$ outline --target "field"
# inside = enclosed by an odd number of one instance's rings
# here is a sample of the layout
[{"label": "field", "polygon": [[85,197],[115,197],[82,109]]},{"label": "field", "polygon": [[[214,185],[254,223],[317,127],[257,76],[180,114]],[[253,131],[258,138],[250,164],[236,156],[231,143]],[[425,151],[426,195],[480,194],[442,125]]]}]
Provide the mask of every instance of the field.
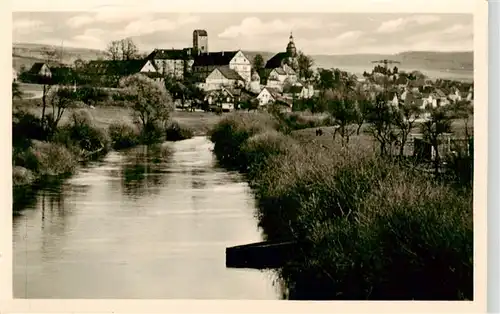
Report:
[{"label": "field", "polygon": [[[214,113],[204,112],[173,111],[171,118],[176,122],[193,130],[195,136],[203,135],[214,125],[219,121],[220,117]],[[99,106],[93,109],[86,109],[93,119],[94,122],[97,127],[106,128],[114,122],[119,122],[132,123],[132,112],[129,108],[110,106]],[[32,101],[16,101],[14,106],[25,109],[41,117],[42,107],[40,106],[34,106]],[[67,123],[72,111],[81,110],[81,108],[77,108],[73,109],[68,109],[61,120],[62,124]]]}]

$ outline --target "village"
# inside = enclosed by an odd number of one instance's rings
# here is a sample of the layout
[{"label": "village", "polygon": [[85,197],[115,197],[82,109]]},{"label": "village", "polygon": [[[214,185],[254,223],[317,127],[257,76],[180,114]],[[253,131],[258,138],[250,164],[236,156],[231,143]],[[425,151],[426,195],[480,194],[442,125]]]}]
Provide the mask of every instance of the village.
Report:
[{"label": "village", "polygon": [[[29,298],[167,298],[333,300],[470,300],[474,298],[473,263],[474,95],[472,52],[450,52],[443,48],[426,52],[402,35],[395,38],[374,30],[395,23],[381,14],[376,21],[355,14],[345,32],[328,30],[321,41],[309,40],[304,30],[286,25],[273,34],[273,45],[256,43],[234,31],[225,39],[209,21],[186,27],[175,38],[160,30],[154,39],[121,31],[99,39],[95,45],[77,45],[63,34],[45,42],[23,36],[12,48],[12,168],[15,296]],[[373,53],[361,54],[364,41],[355,36],[343,44],[350,62],[343,62],[339,41],[365,23],[364,40],[378,38],[379,44],[365,48]],[[408,35],[418,29],[428,35],[420,23],[446,17],[408,15]],[[46,13],[47,24],[55,19],[74,21],[72,17]],[[47,46],[65,37],[66,44]],[[442,21],[441,27],[457,21]],[[314,28],[310,36],[319,36]]]},{"label": "village", "polygon": [[[193,30],[193,40],[192,47],[179,49],[155,49],[147,55],[141,58],[110,56],[110,60],[77,61],[71,66],[50,62],[37,62],[20,74],[13,67],[13,81],[39,83],[41,79],[49,77],[55,84],[88,85],[115,88],[119,79],[132,74],[141,73],[167,86],[174,98],[178,108],[200,109],[226,112],[238,109],[251,109],[264,108],[270,104],[278,105],[282,111],[300,111],[304,109],[304,103],[312,103],[319,97],[321,81],[320,69],[312,72],[313,61],[299,52],[291,33],[285,49],[260,65],[256,64],[241,50],[213,52],[209,50],[209,39],[207,30]],[[396,65],[392,70],[388,65],[391,60],[381,60],[370,73],[365,72],[361,77],[338,69],[326,70],[340,73],[340,79],[350,81],[352,88],[362,92],[373,98],[379,92],[386,90],[390,102],[397,106],[400,102],[417,104],[422,110],[430,104],[434,107],[448,104],[452,101],[465,100],[473,102],[473,84],[448,80],[430,80],[422,73],[416,70],[410,73],[399,71]]]}]

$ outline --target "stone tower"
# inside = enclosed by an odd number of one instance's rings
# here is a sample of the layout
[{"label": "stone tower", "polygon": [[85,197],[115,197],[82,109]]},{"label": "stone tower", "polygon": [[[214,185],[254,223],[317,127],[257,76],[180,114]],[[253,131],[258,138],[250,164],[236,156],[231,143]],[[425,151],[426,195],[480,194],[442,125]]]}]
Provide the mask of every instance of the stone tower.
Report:
[{"label": "stone tower", "polygon": [[194,54],[204,53],[208,53],[208,35],[206,30],[202,30],[198,29],[193,31],[193,46]]}]

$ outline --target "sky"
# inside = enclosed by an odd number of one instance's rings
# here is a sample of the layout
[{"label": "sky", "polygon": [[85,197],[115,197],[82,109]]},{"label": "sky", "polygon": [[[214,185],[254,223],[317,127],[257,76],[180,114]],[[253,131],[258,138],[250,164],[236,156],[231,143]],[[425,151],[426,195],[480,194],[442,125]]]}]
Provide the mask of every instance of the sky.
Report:
[{"label": "sky", "polygon": [[473,51],[473,14],[413,14],[393,13],[389,14],[375,13],[246,13],[162,13],[108,10],[80,12],[13,12],[12,31],[13,43],[34,43],[98,49],[105,49],[109,41],[130,37],[142,52],[148,52],[155,48],[183,48],[192,46],[192,33],[194,29],[205,29],[208,33],[209,51],[238,50],[262,51],[275,52],[284,51],[291,31],[298,49],[309,55],[326,54],[381,53],[396,53],[406,51]]}]

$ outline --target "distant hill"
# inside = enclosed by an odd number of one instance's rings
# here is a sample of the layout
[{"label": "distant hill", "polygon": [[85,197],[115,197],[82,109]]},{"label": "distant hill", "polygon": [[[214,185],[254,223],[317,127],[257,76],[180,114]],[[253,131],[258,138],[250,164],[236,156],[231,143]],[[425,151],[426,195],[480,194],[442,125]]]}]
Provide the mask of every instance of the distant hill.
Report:
[{"label": "distant hill", "polygon": [[[50,49],[60,51],[62,47],[58,46],[54,46],[38,44],[22,43],[14,43],[12,48],[13,66],[16,70],[20,70],[22,66],[29,69],[35,62],[43,62],[45,58],[43,53],[44,49]],[[104,51],[93,49],[67,47],[63,47],[62,52],[62,58],[61,63],[66,64],[72,64],[76,59],[89,60],[93,60],[106,57],[106,53]]]},{"label": "distant hill", "polygon": [[[469,80],[473,78],[473,51],[456,52],[410,51],[391,55],[389,54],[362,54],[340,55],[311,55],[314,61],[314,68],[340,68],[357,74],[361,74],[365,71],[370,72],[374,65],[372,61],[387,59],[394,60],[402,63],[397,65],[400,70],[420,70],[432,78],[440,77],[445,78],[467,79]],[[43,61],[43,54],[42,52],[44,48],[60,49],[62,47],[37,44],[21,43],[23,44],[15,43],[12,50],[13,62],[13,66],[18,70],[24,65],[27,69],[35,62]],[[94,60],[100,58],[106,58],[106,53],[102,50],[68,47],[64,47],[62,57],[62,63],[71,64],[77,59],[88,60]],[[243,51],[251,61],[258,54],[262,55],[265,62],[276,53],[261,51]]]}]

